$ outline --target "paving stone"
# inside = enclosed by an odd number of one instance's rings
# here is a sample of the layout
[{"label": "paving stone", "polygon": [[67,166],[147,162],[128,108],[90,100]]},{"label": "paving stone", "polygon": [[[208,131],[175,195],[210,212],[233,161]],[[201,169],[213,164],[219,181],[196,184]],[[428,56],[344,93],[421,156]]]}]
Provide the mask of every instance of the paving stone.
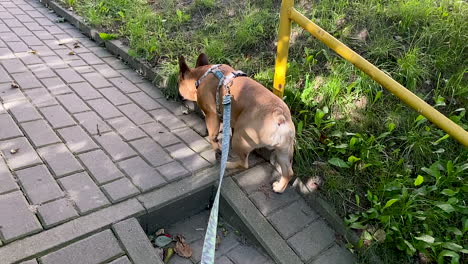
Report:
[{"label": "paving stone", "polygon": [[[42,54],[41,57],[49,68],[54,69],[68,70],[66,62],[60,57],[54,54],[47,54],[47,56],[43,54],[38,51],[38,53]],[[62,75],[63,74],[58,74],[63,78],[64,78],[67,83],[69,79],[70,81],[71,79],[66,74],[67,78],[66,80]]]},{"label": "paving stone", "polygon": [[114,132],[110,132],[102,135],[103,136],[95,136],[95,138],[111,157],[115,161],[130,157],[137,154],[135,151]]},{"label": "paving stone", "polygon": [[[57,75],[49,68],[44,65],[28,65],[28,68],[34,73],[37,78],[41,79],[53,77],[57,77]],[[30,91],[32,90],[27,90]]]},{"label": "paving stone", "polygon": [[123,256],[113,261],[108,263],[109,264],[132,264],[128,258],[127,256]]},{"label": "paving stone", "polygon": [[159,166],[170,162],[173,160],[164,150],[164,149],[157,144],[152,140],[148,138],[144,138],[130,142],[130,143],[152,166]]},{"label": "paving stone", "polygon": [[45,88],[37,88],[35,89],[29,89],[24,91],[26,95],[30,98],[33,104],[37,107],[42,107],[49,106],[57,104],[57,102],[49,93]]},{"label": "paving stone", "polygon": [[126,96],[119,90],[115,88],[105,88],[98,90],[114,105],[119,105],[131,103],[131,100]]},{"label": "paving stone", "polygon": [[[17,138],[5,141],[0,141],[0,150],[3,154],[4,158],[5,158],[10,169],[15,170],[28,166],[43,163],[39,157],[36,152],[25,138],[21,137],[22,138]],[[17,149],[17,152],[14,154],[10,153],[12,149]]]},{"label": "paving stone", "polygon": [[110,204],[108,200],[98,187],[85,172],[80,173],[69,176],[59,179],[59,181],[71,198],[75,203],[78,208],[79,212],[83,214],[107,205]]},{"label": "paving stone", "polygon": [[[13,52],[13,53],[18,54],[26,52],[30,49],[28,47],[24,42],[20,41],[16,41],[14,42],[6,42],[9,47]],[[16,32],[14,33],[18,34],[18,32]]]},{"label": "paving stone", "polygon": [[42,86],[36,77],[30,72],[22,72],[24,73],[20,73],[12,74],[12,77],[16,80],[19,85],[21,89],[38,88]]},{"label": "paving stone", "polygon": [[18,127],[9,114],[1,114],[0,117],[0,127],[3,129],[0,129],[0,140],[2,140],[15,137],[22,136],[23,134],[19,129]]},{"label": "paving stone", "polygon": [[28,168],[21,170],[15,172],[24,190],[32,204],[41,204],[63,196],[63,193],[60,188],[47,169],[44,165]]},{"label": "paving stone", "polygon": [[335,236],[334,232],[326,225],[324,221],[319,220],[314,222],[308,227],[287,240],[289,245],[296,251],[303,261],[307,261],[316,256],[322,251],[328,247],[334,242]]},{"label": "paving stone", "polygon": [[91,84],[96,88],[100,88],[112,86],[103,76],[98,73],[94,73],[96,72],[92,73],[89,73],[83,74],[83,77]]},{"label": "paving stone", "polygon": [[60,69],[56,70],[57,74],[65,80],[65,82],[70,83],[72,83],[83,82],[84,80],[81,76],[72,69],[68,68],[66,69]]},{"label": "paving stone", "polygon": [[49,228],[53,226],[57,225],[72,219],[79,216],[78,214],[73,206],[72,202],[67,199],[60,199],[42,205],[38,207],[38,214],[45,228]]},{"label": "paving stone", "polygon": [[171,131],[176,129],[185,127],[187,125],[179,119],[174,115],[169,112],[168,110],[164,109],[160,109],[156,110],[150,111],[150,114],[160,123],[167,127]]},{"label": "paving stone", "polygon": [[26,52],[22,52],[24,53],[17,54],[17,56],[21,56],[20,57],[23,62],[24,63],[29,66],[30,65],[39,64],[43,64],[43,62],[37,54],[33,54]]},{"label": "paving stone", "polygon": [[164,97],[160,89],[156,87],[150,82],[145,82],[136,84],[136,85],[147,94],[154,99],[164,98]]},{"label": "paving stone", "polygon": [[173,133],[179,137],[193,150],[198,153],[208,149],[211,149],[211,144],[206,141],[206,140],[191,129],[189,128],[183,128],[178,130],[174,130]]},{"label": "paving stone", "polygon": [[234,264],[230,259],[225,256],[223,256],[221,257],[217,259],[216,258],[216,263],[219,264]]},{"label": "paving stone", "polygon": [[216,164],[217,162],[216,158],[216,154],[211,148],[200,153],[200,157],[201,156],[206,160],[212,164]]},{"label": "paving stone", "polygon": [[78,53],[79,56],[90,65],[99,64],[105,63],[101,59],[94,54],[92,53]]},{"label": "paving stone", "polygon": [[108,80],[111,82],[124,93],[138,92],[141,90],[125,78],[123,77],[119,77],[117,78],[112,78]]},{"label": "paving stone", "polygon": [[109,124],[126,140],[131,140],[139,138],[146,137],[146,134],[126,117],[118,117],[120,118],[115,118],[108,121]]},{"label": "paving stone", "polygon": [[191,114],[180,116],[181,120],[183,121],[190,127],[198,134],[203,137],[206,137],[208,134],[205,121],[201,118],[195,113],[192,112]]},{"label": "paving stone", "polygon": [[95,99],[100,98],[102,97],[100,93],[93,88],[89,83],[85,82],[81,83],[70,84],[71,88],[82,98],[85,100]]},{"label": "paving stone", "polygon": [[27,71],[27,70],[26,66],[22,63],[20,59],[15,58],[13,59],[5,59],[7,60],[2,59],[2,63],[3,67],[7,70],[7,72],[11,74],[15,73],[19,73]]},{"label": "paving stone", "polygon": [[63,95],[57,96],[57,98],[68,111],[72,113],[84,112],[85,111],[90,110],[90,109],[77,95],[73,94],[67,94]]},{"label": "paving stone", "polygon": [[168,131],[168,130],[158,123],[154,122],[146,124],[140,126],[140,129],[141,128],[159,144],[164,147],[175,144],[181,142],[179,138],[178,138],[172,133]]},{"label": "paving stone", "polygon": [[192,172],[194,172],[200,169],[211,165],[209,163],[201,157],[201,156],[194,152],[184,144],[178,144],[176,145],[170,146],[166,148],[169,152],[171,156],[177,159],[188,169]]},{"label": "paving stone", "polygon": [[89,152],[79,155],[79,158],[84,164],[91,174],[91,175],[95,180],[98,184],[103,184],[110,181],[124,177],[123,173],[118,169],[105,153],[101,150],[97,150],[95,151]]},{"label": "paving stone", "polygon": [[[0,68],[0,82],[9,82],[11,79],[7,72],[1,67]],[[0,57],[4,56],[1,51],[1,48],[0,50]],[[0,46],[1,47],[1,43]]]},{"label": "paving stone", "polygon": [[117,71],[124,76],[133,83],[138,84],[136,83],[141,83],[146,82],[144,78],[144,77],[139,74],[134,70],[127,67],[127,68],[119,70]]},{"label": "paving stone", "polygon": [[165,107],[175,115],[179,117],[184,115],[184,112],[188,110],[187,107],[178,102],[172,100],[168,100],[164,98],[156,100]]},{"label": "paving stone", "polygon": [[62,142],[55,133],[47,123],[43,120],[31,121],[33,122],[22,123],[21,126],[27,135],[30,141],[32,141],[33,145],[37,148],[50,144]]},{"label": "paving stone", "polygon": [[136,195],[139,194],[139,190],[133,185],[131,181],[126,178],[122,178],[113,182],[103,185],[102,188],[104,192],[109,197],[111,202],[114,203],[121,201]]},{"label": "paving stone", "polygon": [[118,166],[119,165],[131,179],[134,184],[142,191],[145,192],[149,190],[166,184],[166,182],[162,176],[153,168],[150,166],[143,160],[139,157],[135,157],[130,159],[119,162]]},{"label": "paving stone", "polygon": [[52,21],[47,18],[43,17],[38,17],[40,18],[36,18],[37,23],[43,26],[49,26],[53,25]]},{"label": "paving stone", "polygon": [[131,218],[123,221],[113,225],[112,227],[116,235],[125,248],[127,253],[134,263],[145,264],[164,264],[160,258],[156,253],[153,246],[149,241],[147,237],[139,223],[135,218]]},{"label": "paving stone", "polygon": [[43,27],[35,22],[27,22],[23,24],[30,30],[33,31],[39,31],[43,30]]},{"label": "paving stone", "polygon": [[[251,193],[250,198],[259,210],[264,216],[268,216],[275,211],[280,208],[286,205],[299,198],[299,196],[296,191],[292,188],[287,188],[284,193],[280,194],[274,193],[272,190],[271,193],[266,194],[262,191]],[[267,188],[272,188],[269,184]]]},{"label": "paving stone", "polygon": [[169,182],[174,181],[179,179],[190,174],[190,172],[185,169],[181,164],[176,161],[157,167],[157,169]]},{"label": "paving stone", "polygon": [[268,259],[266,256],[256,250],[252,247],[244,245],[240,245],[233,250],[227,254],[229,258],[233,260],[235,264],[252,264],[263,263],[267,261]]},{"label": "paving stone", "polygon": [[335,244],[335,245],[320,255],[317,259],[312,262],[312,264],[351,264],[356,263],[356,260],[352,254],[347,250]]},{"label": "paving stone", "polygon": [[123,253],[122,249],[121,249],[117,240],[110,230],[106,230],[76,242],[66,247],[51,253],[45,256],[40,258],[41,264],[61,264],[65,263],[96,264],[107,261]]},{"label": "paving stone", "polygon": [[39,154],[47,163],[52,170],[55,175],[55,177],[59,177],[70,173],[83,170],[81,166],[67,148],[64,144],[58,144],[56,145],[48,146],[37,150]]},{"label": "paving stone", "polygon": [[8,102],[4,104],[5,109],[9,110],[13,115],[15,117],[16,121],[20,123],[24,122],[29,121],[40,119],[42,118],[31,103],[29,101],[25,100],[15,100],[17,101]]},{"label": "paving stone", "polygon": [[22,40],[30,46],[41,45],[43,45],[43,43],[40,39],[35,36],[31,35],[32,36],[21,36]]},{"label": "paving stone", "polygon": [[80,125],[82,125],[89,134],[94,135],[111,131],[111,128],[94,112],[85,112],[83,113],[75,114],[74,116],[78,121]]},{"label": "paving stone", "polygon": [[126,104],[128,105],[123,105],[118,107],[125,115],[129,117],[130,121],[131,120],[138,125],[144,124],[147,123],[154,122],[153,118],[151,118],[148,114],[135,104]]},{"label": "paving stone", "polygon": [[0,197],[2,193],[11,192],[9,191],[17,190],[18,188],[17,184],[9,170],[9,169],[1,157],[0,160]]},{"label": "paving stone", "polygon": [[[117,70],[126,69],[128,67],[123,61],[118,59],[115,57],[107,57],[102,59],[114,69]],[[119,74],[120,76],[120,73]]]},{"label": "paving stone", "polygon": [[242,189],[242,190],[248,194],[250,194],[255,191],[258,191],[266,187],[271,188],[271,184],[274,180],[273,174],[276,172],[271,165],[267,164],[256,166],[246,171],[234,176],[234,178],[238,184]]},{"label": "paving stone", "polygon": [[105,49],[101,47],[92,47],[88,49],[94,53],[94,54],[100,58],[113,57],[113,54],[112,54]]},{"label": "paving stone", "polygon": [[25,99],[25,97],[21,91],[20,89],[11,89],[11,84],[9,83],[0,83],[0,97],[3,101],[4,103],[8,102],[12,102]]},{"label": "paving stone", "polygon": [[21,14],[23,15],[17,15],[16,18],[21,22],[24,24],[26,22],[34,22],[34,20],[29,16],[25,14]]},{"label": "paving stone", "polygon": [[60,106],[50,106],[52,107],[41,108],[40,110],[42,113],[52,126],[55,129],[73,125],[75,125],[75,122],[67,112]]},{"label": "paving stone", "polygon": [[269,220],[275,228],[282,236],[284,238],[288,238],[297,232],[303,229],[305,226],[319,217],[319,215],[314,211],[301,199],[288,206],[279,210],[268,217]]},{"label": "paving stone", "polygon": [[97,144],[87,135],[81,127],[77,126],[72,126],[74,127],[69,127],[61,129],[57,131],[64,140],[68,148],[74,153],[78,153],[98,148]]},{"label": "paving stone", "polygon": [[94,99],[96,100],[91,100],[87,101],[90,106],[104,119],[107,119],[122,116],[122,113],[110,103],[105,99]]},{"label": "paving stone", "polygon": [[11,28],[16,27],[21,27],[22,25],[22,24],[19,20],[15,19],[3,19],[3,22],[8,26]]},{"label": "paving stone", "polygon": [[26,200],[20,191],[16,191],[11,193],[0,195],[0,212],[10,212],[7,214],[0,214],[0,218],[1,234],[4,242],[8,242],[28,235],[39,231],[42,229],[39,222],[29,208]]},{"label": "paving stone", "polygon": [[112,224],[133,216],[139,216],[146,211],[136,199],[130,199],[125,201],[89,214],[60,225],[56,227],[33,236],[30,236],[14,244],[5,245],[0,248],[0,255],[5,263],[15,263],[22,259],[32,256],[40,255],[40,253],[47,251],[49,252],[62,246],[70,241],[75,241],[94,232],[99,232]]},{"label": "paving stone", "polygon": [[99,64],[97,65],[93,65],[94,68],[102,75],[106,78],[109,78],[120,77],[120,73],[119,73],[113,69],[107,64]]},{"label": "paving stone", "polygon": [[139,93],[133,93],[129,94],[129,98],[130,97],[141,107],[145,110],[147,111],[157,109],[162,107],[157,101],[153,99],[145,93],[141,92],[137,92]]},{"label": "paving stone", "polygon": [[56,77],[51,78],[41,79],[42,82],[47,89],[54,95],[62,94],[72,92],[70,88],[60,79]]},{"label": "paving stone", "polygon": [[39,53],[41,57],[45,62],[46,60],[46,58],[44,57],[55,56],[56,58],[56,54],[52,49],[45,45],[41,45],[39,46],[34,46],[30,47],[37,51],[38,55]]}]

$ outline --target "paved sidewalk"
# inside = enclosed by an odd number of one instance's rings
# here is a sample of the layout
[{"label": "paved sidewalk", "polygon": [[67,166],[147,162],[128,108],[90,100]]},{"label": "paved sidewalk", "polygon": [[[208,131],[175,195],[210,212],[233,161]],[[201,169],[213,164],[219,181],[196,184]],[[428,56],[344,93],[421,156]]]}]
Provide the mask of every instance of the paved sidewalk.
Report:
[{"label": "paved sidewalk", "polygon": [[[196,177],[196,173],[215,166],[216,161],[208,141],[197,133],[204,123],[196,114],[183,115],[180,104],[166,101],[159,90],[103,48],[98,46],[68,23],[56,23],[57,16],[38,1],[30,0],[0,0],[0,263],[10,263],[2,261],[2,252],[12,252],[40,238],[49,241],[56,241],[44,248],[44,252],[31,250],[33,257],[24,252],[26,259],[41,257],[42,263],[64,263],[64,256],[78,250],[90,254],[89,263],[138,263],[122,249],[114,233],[104,227],[144,211],[144,207],[136,198],[145,193],[164,188],[172,183]],[[323,260],[343,257],[343,264],[352,262],[345,250],[336,244],[334,233],[291,187],[284,195],[266,194],[258,188],[272,180],[270,175],[261,175],[260,170],[255,177],[234,176],[240,187],[304,262],[323,263],[337,263]],[[100,221],[95,229],[85,229],[86,223]],[[99,248],[104,241],[110,241],[107,248]],[[67,231],[71,229],[77,234],[72,237]]]}]

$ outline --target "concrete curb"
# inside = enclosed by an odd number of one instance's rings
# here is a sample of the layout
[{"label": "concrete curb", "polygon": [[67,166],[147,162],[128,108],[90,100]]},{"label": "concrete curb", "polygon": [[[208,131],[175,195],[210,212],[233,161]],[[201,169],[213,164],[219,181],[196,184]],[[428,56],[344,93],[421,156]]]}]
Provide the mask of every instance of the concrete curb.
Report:
[{"label": "concrete curb", "polygon": [[[290,264],[303,263],[300,259],[271,225],[255,206],[237,185],[232,178],[226,178],[223,183],[223,187],[221,190],[222,203],[226,203],[230,206],[221,206],[220,209],[225,219],[237,228],[241,230],[247,228],[253,236],[255,240],[259,242],[262,246],[275,261],[276,263],[285,264]],[[240,217],[240,221],[234,224],[232,220]],[[228,209],[233,209],[230,213]]]}]

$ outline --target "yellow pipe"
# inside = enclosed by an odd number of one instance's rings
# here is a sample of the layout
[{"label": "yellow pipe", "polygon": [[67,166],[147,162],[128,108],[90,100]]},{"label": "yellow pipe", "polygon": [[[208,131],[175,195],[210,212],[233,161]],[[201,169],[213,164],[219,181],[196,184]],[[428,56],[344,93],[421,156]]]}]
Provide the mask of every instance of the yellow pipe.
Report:
[{"label": "yellow pipe", "polygon": [[273,90],[274,94],[281,98],[284,97],[283,96],[287,66],[287,61],[289,45],[291,26],[291,21],[289,17],[290,10],[292,9],[294,4],[294,0],[283,0],[281,5],[279,25],[278,39],[277,48],[277,53],[275,65],[275,73],[274,77]]},{"label": "yellow pipe", "polygon": [[[315,37],[332,49],[346,60],[352,63],[370,76],[388,90],[440,128],[442,129],[465,146],[468,147],[468,132],[429,105],[424,101],[397,82],[345,45],[293,8],[290,8],[290,19],[296,22],[302,27],[311,33]],[[284,82],[282,86],[284,89]]]}]

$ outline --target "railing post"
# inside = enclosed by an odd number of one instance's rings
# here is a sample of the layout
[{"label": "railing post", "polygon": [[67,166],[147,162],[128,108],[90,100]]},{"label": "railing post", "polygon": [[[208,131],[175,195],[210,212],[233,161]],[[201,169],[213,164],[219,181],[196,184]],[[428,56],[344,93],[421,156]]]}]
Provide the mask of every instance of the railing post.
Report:
[{"label": "railing post", "polygon": [[277,51],[274,76],[273,91],[274,94],[281,98],[283,97],[287,67],[287,61],[291,28],[290,12],[294,4],[294,0],[283,0],[281,5],[278,36]]}]

